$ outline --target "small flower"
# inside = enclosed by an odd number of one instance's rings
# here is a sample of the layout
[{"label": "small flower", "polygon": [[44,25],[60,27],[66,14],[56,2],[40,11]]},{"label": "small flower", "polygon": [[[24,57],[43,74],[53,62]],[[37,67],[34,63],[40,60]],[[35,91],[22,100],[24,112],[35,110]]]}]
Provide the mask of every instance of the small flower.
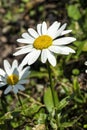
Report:
[{"label": "small flower", "polygon": [[17,48],[21,50],[19,50],[15,53],[13,54],[16,56],[22,54],[27,54],[23,60],[22,63],[22,65],[24,65],[28,63],[30,65],[34,63],[39,57],[41,54],[41,61],[42,63],[46,63],[47,59],[51,65],[54,66],[56,65],[56,59],[53,53],[63,54],[68,55],[70,53],[75,53],[75,51],[69,47],[64,46],[76,40],[74,37],[59,37],[71,32],[73,30],[63,30],[66,28],[66,24],[63,24],[60,28],[60,23],[56,21],[51,25],[51,26],[47,28],[47,26],[46,22],[41,23],[43,24],[38,24],[37,27],[37,33],[33,28],[29,28],[27,33],[23,33],[22,36],[23,37],[16,40],[21,43],[25,43],[27,45]]},{"label": "small flower", "polygon": [[28,82],[28,80],[24,78],[26,78],[28,76],[29,72],[29,67],[25,67],[24,70],[22,65],[21,67],[21,63],[18,67],[18,61],[16,60],[13,61],[12,66],[11,66],[7,60],[4,60],[4,70],[0,68],[0,87],[7,85],[8,87],[5,89],[4,94],[6,94],[10,92],[11,91],[13,91],[16,95],[18,92],[18,90],[23,90],[21,91],[25,90],[24,86],[21,84],[24,84]]},{"label": "small flower", "polygon": [[[86,67],[87,65],[87,60],[85,63]],[[84,71],[87,73],[87,70]]]}]

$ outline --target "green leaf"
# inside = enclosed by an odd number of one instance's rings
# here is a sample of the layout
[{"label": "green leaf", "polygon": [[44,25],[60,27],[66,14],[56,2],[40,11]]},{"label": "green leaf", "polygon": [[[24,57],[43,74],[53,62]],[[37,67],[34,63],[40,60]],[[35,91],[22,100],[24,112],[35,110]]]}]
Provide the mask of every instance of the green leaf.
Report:
[{"label": "green leaf", "polygon": [[45,115],[47,114],[41,113],[40,114],[38,113],[39,114],[38,123],[39,124],[44,124],[47,116]]},{"label": "green leaf", "polygon": [[87,124],[84,124],[83,128],[84,126],[85,130],[87,128]]},{"label": "green leaf", "polygon": [[32,128],[28,126],[25,126],[25,130],[32,130]]},{"label": "green leaf", "polygon": [[75,20],[77,20],[81,18],[81,14],[77,6],[78,5],[71,5],[67,7],[68,15],[70,17],[74,19]]},{"label": "green leaf", "polygon": [[73,77],[73,86],[74,92],[77,93],[75,94],[80,96],[81,95],[80,86],[78,82],[77,77]]},{"label": "green leaf", "polygon": [[41,107],[40,105],[36,104],[32,104],[31,106],[27,106],[25,109],[25,111],[26,115],[32,117],[32,115],[33,115],[38,112]]},{"label": "green leaf", "polygon": [[61,124],[61,127],[64,128],[70,127],[74,124],[73,120],[72,122],[65,122]]},{"label": "green leaf", "polygon": [[32,77],[36,77],[40,79],[45,77],[49,77],[48,76],[47,72],[43,71],[41,72],[36,71],[32,71],[32,72],[29,77],[32,78]]},{"label": "green leaf", "polygon": [[4,121],[8,119],[12,119],[13,117],[11,113],[12,112],[7,112],[5,115],[0,118],[0,122],[3,121]]},{"label": "green leaf", "polygon": [[73,43],[78,47],[77,54],[75,55],[79,56],[80,55],[82,51],[87,51],[87,41],[85,40],[83,41],[77,41]]},{"label": "green leaf", "polygon": [[54,90],[54,94],[55,102],[56,108],[59,104],[59,101],[57,91]]},{"label": "green leaf", "polygon": [[69,96],[66,97],[60,101],[57,107],[57,111],[58,109],[59,111],[63,109],[65,106],[66,108],[66,104],[67,106],[69,102]]},{"label": "green leaf", "polygon": [[54,107],[54,105],[51,91],[50,87],[48,87],[45,92],[44,95],[44,102],[46,107],[49,112],[52,112]]},{"label": "green leaf", "polygon": [[81,115],[76,119],[75,119],[72,121],[61,123],[60,126],[62,128],[72,127],[81,117]]},{"label": "green leaf", "polygon": [[22,0],[22,2],[27,3],[30,1],[28,0]]},{"label": "green leaf", "polygon": [[79,69],[76,68],[72,70],[72,74],[75,75],[79,75],[80,71],[79,73]]},{"label": "green leaf", "polygon": [[57,130],[57,126],[56,122],[54,118],[51,118],[50,123],[51,127],[55,130]]},{"label": "green leaf", "polygon": [[86,52],[87,52],[87,40],[83,42],[85,43],[84,44],[82,50]]}]

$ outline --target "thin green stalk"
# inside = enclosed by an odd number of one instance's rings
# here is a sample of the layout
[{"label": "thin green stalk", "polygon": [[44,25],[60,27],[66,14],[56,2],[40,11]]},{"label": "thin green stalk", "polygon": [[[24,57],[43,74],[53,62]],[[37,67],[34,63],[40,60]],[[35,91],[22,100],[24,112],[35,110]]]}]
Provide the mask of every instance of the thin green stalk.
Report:
[{"label": "thin green stalk", "polygon": [[58,126],[58,119],[56,107],[57,106],[55,96],[55,92],[53,83],[52,79],[52,75],[50,66],[49,62],[47,62],[47,66],[49,77],[50,84],[51,94],[52,92],[52,97],[54,105],[55,111],[55,115],[57,123],[57,128]]},{"label": "thin green stalk", "polygon": [[55,97],[54,88],[52,80],[52,75],[50,66],[48,62],[47,63],[47,67],[49,76],[50,86],[53,99],[54,107],[56,107]]},{"label": "thin green stalk", "polygon": [[6,105],[7,107],[7,102],[5,97],[2,93],[1,98],[1,103],[3,110],[2,108],[4,115],[7,111],[7,109]]},{"label": "thin green stalk", "polygon": [[17,94],[17,97],[20,104],[23,110],[24,115],[25,114],[24,107],[23,105],[19,94]]}]

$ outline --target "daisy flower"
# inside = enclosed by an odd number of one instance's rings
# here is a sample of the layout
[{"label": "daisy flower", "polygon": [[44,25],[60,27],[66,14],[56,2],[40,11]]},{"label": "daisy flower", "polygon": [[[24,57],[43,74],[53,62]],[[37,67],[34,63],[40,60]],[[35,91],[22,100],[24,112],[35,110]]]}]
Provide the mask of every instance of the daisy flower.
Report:
[{"label": "daisy flower", "polygon": [[[85,63],[86,67],[87,65],[87,60]],[[87,73],[87,70],[84,71]]]},{"label": "daisy flower", "polygon": [[66,45],[76,40],[74,37],[60,37],[66,34],[71,32],[73,30],[63,30],[66,28],[66,24],[63,24],[60,28],[60,22],[55,21],[51,26],[47,28],[47,25],[45,21],[41,24],[37,24],[37,30],[36,32],[33,28],[29,28],[28,30],[29,31],[22,34],[22,38],[17,39],[17,42],[22,43],[23,43],[26,45],[18,48],[19,50],[15,53],[14,54],[15,56],[23,54],[27,54],[24,58],[22,62],[22,65],[24,65],[28,63],[28,65],[30,65],[34,63],[39,57],[40,55],[41,57],[41,61],[42,63],[46,63],[47,59],[49,63],[53,66],[57,65],[56,64],[56,59],[54,55],[54,53],[68,55],[70,53],[75,53],[75,51],[69,47],[66,47]]},{"label": "daisy flower", "polygon": [[0,68],[0,87],[5,86],[6,84],[7,87],[4,92],[4,94],[6,94],[10,92],[11,91],[13,91],[16,95],[18,92],[18,90],[23,90],[21,91],[25,90],[24,86],[21,84],[24,84],[28,82],[28,80],[24,78],[26,78],[28,76],[29,72],[29,67],[25,67],[24,70],[20,63],[19,67],[18,65],[18,61],[16,60],[13,61],[12,66],[11,66],[7,60],[4,60],[4,70]]}]

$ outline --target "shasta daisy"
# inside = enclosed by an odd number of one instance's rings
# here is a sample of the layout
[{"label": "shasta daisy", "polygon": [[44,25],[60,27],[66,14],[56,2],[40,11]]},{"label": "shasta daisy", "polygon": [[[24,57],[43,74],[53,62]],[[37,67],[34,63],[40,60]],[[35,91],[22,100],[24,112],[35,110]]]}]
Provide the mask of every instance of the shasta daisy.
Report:
[{"label": "shasta daisy", "polygon": [[66,24],[63,24],[60,28],[60,22],[55,21],[51,26],[47,28],[47,26],[46,22],[44,22],[41,24],[37,24],[37,30],[36,32],[33,28],[29,28],[28,30],[29,31],[22,34],[22,38],[17,39],[17,42],[22,43],[23,43],[26,45],[18,48],[19,50],[13,54],[16,56],[23,54],[27,54],[26,55],[23,60],[22,63],[22,65],[26,65],[28,63],[30,65],[34,63],[39,57],[40,55],[41,57],[41,61],[42,63],[46,63],[47,59],[51,65],[54,66],[56,65],[56,59],[54,53],[68,55],[70,53],[75,53],[75,52],[72,48],[65,46],[68,44],[75,41],[76,39],[73,37],[63,37],[63,35],[64,35],[71,32],[73,30],[65,30],[66,26]]}]

